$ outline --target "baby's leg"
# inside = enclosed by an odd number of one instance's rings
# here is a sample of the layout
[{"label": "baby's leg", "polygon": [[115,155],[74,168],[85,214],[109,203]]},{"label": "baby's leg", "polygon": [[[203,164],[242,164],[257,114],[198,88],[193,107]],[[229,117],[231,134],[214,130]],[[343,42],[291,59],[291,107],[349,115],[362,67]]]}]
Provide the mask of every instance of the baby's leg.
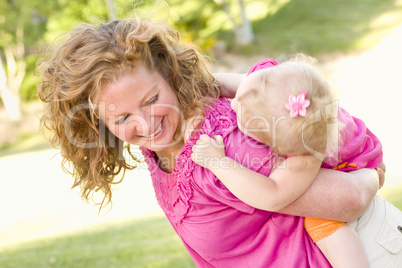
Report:
[{"label": "baby's leg", "polygon": [[346,267],[351,268],[355,267],[358,268],[369,267],[367,259],[362,245],[356,232],[348,225],[344,225],[337,230],[329,236],[319,240],[316,243],[327,259],[334,268],[342,268]]}]

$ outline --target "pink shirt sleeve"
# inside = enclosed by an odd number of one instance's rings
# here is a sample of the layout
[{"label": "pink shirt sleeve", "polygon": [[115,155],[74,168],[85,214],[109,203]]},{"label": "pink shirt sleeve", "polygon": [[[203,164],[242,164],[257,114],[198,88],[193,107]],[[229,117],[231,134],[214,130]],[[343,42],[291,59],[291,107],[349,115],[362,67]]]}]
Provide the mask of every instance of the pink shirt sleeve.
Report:
[{"label": "pink shirt sleeve", "polygon": [[276,60],[270,59],[265,59],[256,63],[252,66],[247,74],[248,75],[256,71],[267,68],[273,67],[280,64]]},{"label": "pink shirt sleeve", "polygon": [[351,116],[347,111],[340,107],[338,115],[339,121],[344,124],[343,129],[340,133],[341,141],[341,145],[337,157],[338,157],[336,163],[332,160],[326,161],[323,166],[324,167],[331,168],[337,165],[336,169],[344,171],[354,170],[362,168],[375,168],[382,164],[383,160],[382,144],[378,138],[369,130],[361,119]]}]

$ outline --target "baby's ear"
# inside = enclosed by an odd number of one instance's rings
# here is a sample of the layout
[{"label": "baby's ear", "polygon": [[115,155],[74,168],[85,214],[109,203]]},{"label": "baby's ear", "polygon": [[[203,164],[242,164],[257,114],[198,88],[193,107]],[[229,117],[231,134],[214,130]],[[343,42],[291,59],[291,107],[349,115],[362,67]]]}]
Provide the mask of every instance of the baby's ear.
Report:
[{"label": "baby's ear", "polygon": [[234,97],[231,101],[231,107],[233,111],[237,113],[236,109],[237,103],[237,99],[235,98]]},{"label": "baby's ear", "polygon": [[247,100],[252,100],[254,101],[258,99],[261,94],[260,95],[260,90],[259,90],[255,88],[251,88],[239,97],[238,96],[238,101],[241,102],[243,102]]},{"label": "baby's ear", "polygon": [[254,89],[253,95],[253,99],[254,103],[259,104],[267,103],[266,102],[266,96],[265,91],[264,89],[266,88],[263,88],[259,89]]}]

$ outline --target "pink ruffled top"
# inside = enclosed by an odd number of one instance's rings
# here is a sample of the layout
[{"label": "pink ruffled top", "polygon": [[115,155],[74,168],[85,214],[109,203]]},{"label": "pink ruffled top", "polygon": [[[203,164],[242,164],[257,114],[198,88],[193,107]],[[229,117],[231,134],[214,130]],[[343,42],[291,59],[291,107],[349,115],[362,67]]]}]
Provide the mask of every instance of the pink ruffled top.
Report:
[{"label": "pink ruffled top", "polygon": [[182,240],[197,267],[331,267],[327,261],[305,231],[303,218],[299,217],[259,210],[249,206],[238,199],[218,180],[212,172],[194,163],[191,159],[192,148],[200,134],[215,135],[223,135],[227,155],[250,169],[265,175],[269,174],[275,160],[275,155],[269,148],[244,135],[237,127],[236,120],[236,115],[232,110],[228,100],[222,98],[217,100],[213,106],[206,109],[206,117],[196,136],[188,139],[176,161],[176,165],[172,173],[166,173],[159,168],[152,152],[146,148],[141,148],[151,174],[153,185],[158,202],[174,229]]}]

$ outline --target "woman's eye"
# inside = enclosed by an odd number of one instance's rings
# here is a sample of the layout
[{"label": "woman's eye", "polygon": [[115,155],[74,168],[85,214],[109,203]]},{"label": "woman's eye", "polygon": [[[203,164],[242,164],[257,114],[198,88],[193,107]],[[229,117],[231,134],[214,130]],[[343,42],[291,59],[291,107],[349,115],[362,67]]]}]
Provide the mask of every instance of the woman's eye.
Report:
[{"label": "woman's eye", "polygon": [[155,95],[149,102],[149,104],[153,104],[156,103],[159,97],[159,94]]},{"label": "woman's eye", "polygon": [[129,114],[126,115],[121,117],[117,122],[118,126],[119,125],[123,124],[128,118],[129,116]]}]

